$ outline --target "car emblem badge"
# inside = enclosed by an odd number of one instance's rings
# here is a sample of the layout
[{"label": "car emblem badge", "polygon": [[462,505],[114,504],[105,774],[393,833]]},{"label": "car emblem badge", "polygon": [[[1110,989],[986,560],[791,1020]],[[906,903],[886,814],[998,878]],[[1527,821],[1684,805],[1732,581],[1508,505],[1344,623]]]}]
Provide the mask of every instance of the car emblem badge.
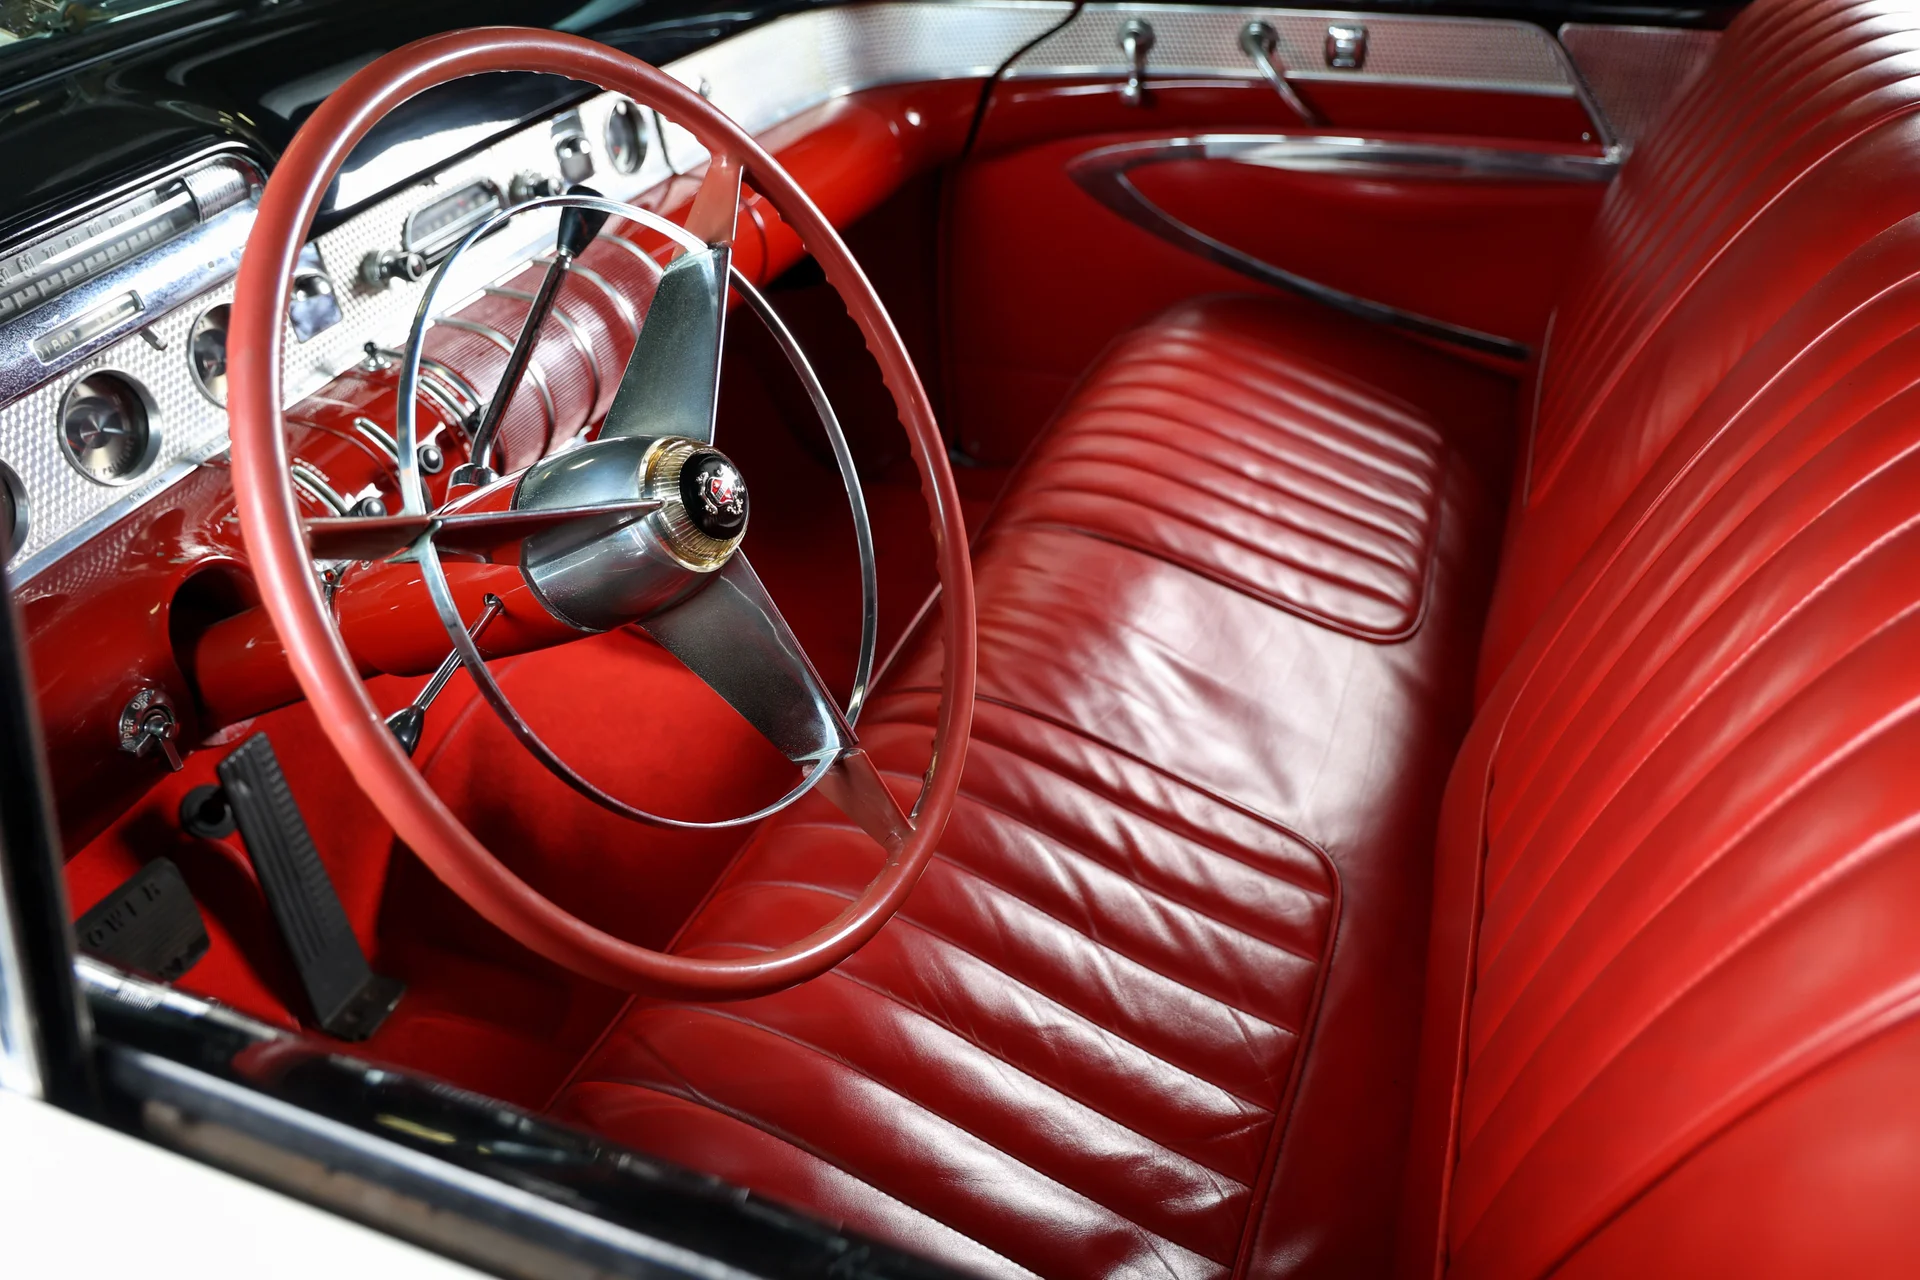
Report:
[{"label": "car emblem badge", "polygon": [[692,522],[707,536],[724,542],[743,533],[748,513],[748,494],[744,479],[738,470],[727,458],[715,451],[703,450],[687,458],[681,472],[680,490],[682,501]]}]

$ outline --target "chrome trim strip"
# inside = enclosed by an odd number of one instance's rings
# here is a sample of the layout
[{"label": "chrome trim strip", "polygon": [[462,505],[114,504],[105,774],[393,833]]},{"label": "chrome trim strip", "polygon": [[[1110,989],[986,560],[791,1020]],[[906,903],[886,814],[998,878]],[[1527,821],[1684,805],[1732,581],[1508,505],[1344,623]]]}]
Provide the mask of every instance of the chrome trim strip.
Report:
[{"label": "chrome trim strip", "polygon": [[1129,171],[1146,165],[1179,160],[1211,159],[1306,171],[1445,178],[1468,181],[1601,182],[1610,180],[1619,163],[1615,158],[1479,148],[1281,134],[1277,135],[1210,135],[1119,144],[1087,151],[1068,162],[1067,173],[1088,194],[1121,217],[1179,247],[1266,284],[1307,297],[1354,316],[1505,359],[1524,362],[1530,349],[1516,341],[1362,298],[1266,262],[1202,232],[1156,206],[1128,178]]},{"label": "chrome trim strip", "polygon": [[370,418],[357,414],[352,420],[352,426],[356,432],[397,463],[398,459],[398,446],[393,437]]},{"label": "chrome trim strip", "polygon": [[[591,384],[590,405],[597,408],[602,387],[602,373],[598,359],[591,343],[575,321],[566,314],[556,298],[549,316],[560,323],[587,364]],[[531,303],[536,300],[536,295],[527,291],[490,285],[482,291],[490,295]]]},{"label": "chrome trim strip", "polygon": [[629,239],[616,233],[606,233],[597,238],[596,243],[606,242],[616,245],[642,263],[644,269],[657,272],[663,269],[660,263],[639,246]]},{"label": "chrome trim strip", "polygon": [[639,318],[630,301],[626,299],[598,272],[576,261],[572,269],[572,274],[580,276],[592,283],[610,300],[625,322],[632,337],[637,338],[640,326]]},{"label": "chrome trim strip", "polygon": [[344,516],[350,514],[351,504],[331,484],[325,475],[316,467],[302,459],[296,458],[289,463],[290,480],[293,485],[304,490],[311,496],[340,515]]},{"label": "chrome trim strip", "polygon": [[[536,358],[528,363],[526,372],[534,384],[543,404],[548,424],[547,441],[549,446],[558,443],[558,420],[556,406],[543,371]],[[479,322],[443,316],[435,319],[430,323],[476,334],[488,340],[510,354],[513,343],[499,331]],[[504,393],[510,396],[515,388],[505,388]]]},{"label": "chrome trim strip", "polygon": [[1458,182],[1610,183],[1621,165],[1614,156],[1457,145],[1410,143],[1373,138],[1278,134],[1274,135],[1204,135],[1172,141],[1169,155],[1154,149],[1169,145],[1157,142],[1123,145],[1088,153],[1087,157],[1124,152],[1127,169],[1171,159],[1216,159],[1274,169],[1374,177],[1435,178]]}]

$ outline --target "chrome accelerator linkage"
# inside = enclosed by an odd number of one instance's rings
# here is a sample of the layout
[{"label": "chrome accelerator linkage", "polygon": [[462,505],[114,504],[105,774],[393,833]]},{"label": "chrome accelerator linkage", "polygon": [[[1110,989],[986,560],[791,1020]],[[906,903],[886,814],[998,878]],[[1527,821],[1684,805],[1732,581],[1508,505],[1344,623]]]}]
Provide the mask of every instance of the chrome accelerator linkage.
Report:
[{"label": "chrome accelerator linkage", "polygon": [[1278,54],[1279,34],[1272,24],[1261,20],[1247,22],[1240,35],[1240,46],[1287,106],[1297,114],[1305,124],[1316,127],[1326,125],[1327,121],[1320,113],[1302,99],[1290,82]]},{"label": "chrome accelerator linkage", "polygon": [[[540,285],[529,305],[528,312],[495,390],[473,432],[468,462],[456,468],[449,478],[450,486],[490,484],[499,477],[489,463],[494,441],[511,397],[525,374],[547,318],[576,259],[596,239],[610,215],[606,211],[580,206],[562,208],[555,251]],[[569,194],[597,197],[599,192],[576,184]]]}]

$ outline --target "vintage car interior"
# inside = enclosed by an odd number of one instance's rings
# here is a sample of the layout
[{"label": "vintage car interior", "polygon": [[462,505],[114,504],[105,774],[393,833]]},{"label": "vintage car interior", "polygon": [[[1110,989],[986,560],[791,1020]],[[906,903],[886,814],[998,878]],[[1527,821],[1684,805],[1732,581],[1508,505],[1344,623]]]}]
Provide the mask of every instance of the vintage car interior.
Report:
[{"label": "vintage car interior", "polygon": [[0,12],[0,516],[23,697],[7,702],[8,963],[36,984],[2,1005],[15,1085],[499,1274],[1483,1277],[1920,1274],[1920,10],[1891,0],[1755,0],[1749,7],[1488,0],[1315,9],[1063,0],[698,1],[10,0]]}]

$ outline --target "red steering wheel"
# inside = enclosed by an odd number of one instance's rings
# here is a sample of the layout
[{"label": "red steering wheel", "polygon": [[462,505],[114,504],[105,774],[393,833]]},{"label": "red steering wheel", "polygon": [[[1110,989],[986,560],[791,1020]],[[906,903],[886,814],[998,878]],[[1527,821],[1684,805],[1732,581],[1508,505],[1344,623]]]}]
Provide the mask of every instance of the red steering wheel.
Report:
[{"label": "red steering wheel", "polygon": [[[229,350],[232,471],[243,535],[264,604],[322,727],[362,788],[401,837],[441,879],[493,923],[539,954],[594,980],[640,992],[710,998],[744,998],[798,983],[824,972],[874,936],[905,900],[930,858],[955,801],[969,735],[975,672],[974,601],[963,519],[940,431],[918,375],[878,297],[837,233],[798,185],[752,138],[698,95],[654,67],[589,40],[542,30],[494,28],[455,32],[418,41],[372,62],[330,95],[298,132],[266,186],[237,282]],[[640,947],[600,931],[557,907],[500,864],[432,791],[375,710],[323,599],[290,482],[282,410],[284,324],[296,262],[325,192],[350,150],[393,108],[421,92],[457,78],[500,70],[557,74],[622,93],[687,127],[712,154],[709,175],[746,173],[803,241],[841,296],[876,358],[910,440],[935,538],[946,659],[934,760],[915,817],[906,818],[839,718],[823,790],[879,840],[888,854],[877,876],[838,917],[814,933],[766,954],[722,959],[681,956]],[[714,216],[699,199],[689,223]],[[731,204],[734,190],[712,181],[701,191],[720,190]]]}]

